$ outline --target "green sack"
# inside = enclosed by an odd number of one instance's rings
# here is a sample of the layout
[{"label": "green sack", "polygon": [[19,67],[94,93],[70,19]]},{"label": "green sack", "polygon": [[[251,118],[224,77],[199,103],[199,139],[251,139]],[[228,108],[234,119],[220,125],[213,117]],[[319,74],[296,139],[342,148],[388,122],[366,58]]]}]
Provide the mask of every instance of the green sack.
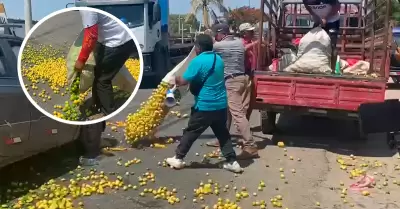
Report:
[{"label": "green sack", "polygon": [[[77,74],[74,68],[77,59],[79,55],[80,51],[82,47],[83,37],[83,29],[78,37],[70,48],[69,52],[67,56],[67,75],[68,85],[70,86],[76,78]],[[132,93],[136,86],[137,82],[124,65],[121,70],[117,73],[112,82],[113,86],[117,86],[121,90],[127,92]],[[93,82],[94,78],[94,69],[96,64],[94,58],[93,53],[91,53],[80,76],[80,80],[79,89],[81,93],[85,92],[92,87]]]}]

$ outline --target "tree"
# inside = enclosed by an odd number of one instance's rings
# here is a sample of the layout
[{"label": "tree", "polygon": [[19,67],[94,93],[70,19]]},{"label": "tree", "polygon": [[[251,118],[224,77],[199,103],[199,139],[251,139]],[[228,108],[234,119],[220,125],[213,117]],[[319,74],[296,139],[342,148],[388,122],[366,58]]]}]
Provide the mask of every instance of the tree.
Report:
[{"label": "tree", "polygon": [[260,9],[253,8],[246,6],[244,6],[233,10],[229,9],[228,21],[231,26],[232,26],[233,30],[236,30],[239,26],[240,24],[245,23],[255,24],[258,23],[261,16],[261,12]]},{"label": "tree", "polygon": [[397,26],[400,22],[400,2],[397,0],[391,0],[392,1],[391,14],[392,21],[393,19],[396,23]]},{"label": "tree", "polygon": [[196,19],[192,19],[192,20],[186,22],[184,21],[184,17],[188,15],[186,14],[179,15],[177,14],[170,14],[169,17],[169,30],[171,35],[175,36],[180,34],[179,31],[179,17],[182,18],[181,21],[181,27],[183,23],[183,28],[188,30],[183,33],[189,33],[189,31],[188,31],[190,28],[191,27],[194,32],[197,28],[198,28],[200,24]]},{"label": "tree", "polygon": [[223,0],[191,0],[191,11],[186,17],[186,21],[188,21],[192,19],[196,19],[196,15],[200,12],[201,12],[203,19],[202,23],[206,29],[210,28],[210,22],[209,19],[211,14],[212,16],[214,12],[211,7],[211,6],[216,7],[223,15],[227,15],[228,14],[228,10],[227,9],[223,4]]}]

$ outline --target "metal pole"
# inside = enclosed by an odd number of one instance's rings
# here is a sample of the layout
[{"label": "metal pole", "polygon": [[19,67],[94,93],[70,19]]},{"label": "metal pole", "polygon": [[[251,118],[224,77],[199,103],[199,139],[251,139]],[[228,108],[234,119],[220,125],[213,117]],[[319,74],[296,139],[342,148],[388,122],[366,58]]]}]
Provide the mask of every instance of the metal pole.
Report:
[{"label": "metal pole", "polygon": [[32,27],[32,15],[31,0],[25,0],[24,4],[24,8],[25,24],[25,34],[26,36],[28,32],[29,32]]},{"label": "metal pole", "polygon": [[[257,52],[257,70],[262,70],[261,68],[263,56],[262,55],[263,32],[264,14],[265,13],[264,8],[264,4],[265,0],[263,0],[261,1],[260,10],[261,16],[259,20],[259,35],[258,40],[259,40]],[[269,49],[268,45],[267,47],[267,54],[269,50]],[[269,46],[269,43],[267,43],[268,44]],[[269,29],[270,31],[270,28]]]},{"label": "metal pole", "polygon": [[183,25],[184,27],[184,23],[182,21],[182,25],[181,30],[182,28],[181,35],[181,42],[183,45],[184,41],[184,33],[183,35],[184,30]]},{"label": "metal pole", "polygon": [[180,34],[181,28],[181,21],[180,23],[181,19],[181,17],[179,14],[178,19],[178,34]]}]

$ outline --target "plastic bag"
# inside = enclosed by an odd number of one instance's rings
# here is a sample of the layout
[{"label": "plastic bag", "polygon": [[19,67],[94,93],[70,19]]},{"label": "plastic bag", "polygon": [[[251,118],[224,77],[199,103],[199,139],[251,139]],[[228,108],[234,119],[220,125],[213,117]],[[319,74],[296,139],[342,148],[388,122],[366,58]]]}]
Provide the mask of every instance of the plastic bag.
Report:
[{"label": "plastic bag", "polygon": [[194,46],[188,56],[171,70],[162,80],[162,81],[170,84],[174,90],[175,91],[179,93],[181,98],[189,91],[188,86],[176,86],[175,83],[175,78],[178,76],[182,76],[188,67],[189,63],[193,60],[192,59],[196,57],[197,55],[195,51],[195,47]]},{"label": "plastic bag", "polygon": [[[69,52],[67,56],[67,75],[68,85],[71,85],[75,79],[77,75],[77,73],[74,68],[77,59],[79,55],[80,51],[82,47],[83,37],[83,30],[70,48]],[[132,93],[136,86],[137,82],[133,77],[124,65],[116,75],[112,81],[113,86],[117,86],[120,90],[127,92]],[[96,63],[92,52],[85,64],[85,66],[80,75],[80,82],[79,89],[81,93],[85,92],[92,87],[94,78],[94,70]]]},{"label": "plastic bag", "polygon": [[332,51],[330,42],[331,42],[329,35],[320,27],[317,27],[308,32],[300,41],[297,54],[297,60],[282,71],[288,72],[311,73],[319,73],[328,74],[332,73],[332,68],[331,70],[330,63],[331,51]]}]

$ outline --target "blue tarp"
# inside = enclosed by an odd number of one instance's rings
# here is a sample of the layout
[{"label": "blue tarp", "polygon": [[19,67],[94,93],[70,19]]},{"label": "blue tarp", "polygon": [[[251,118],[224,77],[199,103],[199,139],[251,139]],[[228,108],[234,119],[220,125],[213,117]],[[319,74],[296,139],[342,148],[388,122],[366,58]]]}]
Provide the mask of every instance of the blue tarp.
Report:
[{"label": "blue tarp", "polygon": [[159,4],[161,8],[161,31],[167,33],[168,31],[169,13],[169,0],[158,0]]}]

